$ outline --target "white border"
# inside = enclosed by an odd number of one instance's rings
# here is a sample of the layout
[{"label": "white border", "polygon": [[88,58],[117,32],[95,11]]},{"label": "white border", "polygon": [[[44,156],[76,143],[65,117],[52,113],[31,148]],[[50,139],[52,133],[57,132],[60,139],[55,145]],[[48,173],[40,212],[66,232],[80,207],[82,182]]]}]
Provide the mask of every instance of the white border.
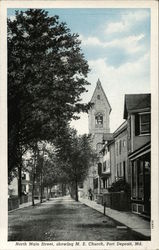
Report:
[{"label": "white border", "polygon": [[[15,249],[64,249],[64,247],[60,248],[50,247],[19,247],[15,246],[15,242],[7,242],[8,223],[7,218],[8,218],[7,203],[8,192],[7,185],[7,113],[7,43],[7,28],[6,24],[7,16],[7,8],[73,8],[143,8],[151,8],[151,85],[152,107],[152,139],[151,144],[152,154],[151,152],[152,160],[152,179],[151,183],[152,203],[152,218],[153,228],[151,232],[151,241],[143,242],[141,246],[135,247],[126,246],[120,247],[111,247],[111,249],[159,249],[159,189],[158,150],[158,2],[156,1],[84,1],[33,1],[24,1],[20,0],[18,1],[1,1],[0,4],[0,54],[0,111],[0,167],[1,170],[0,175],[0,194],[1,192],[0,201],[1,214],[0,221],[0,249],[7,249],[5,250]],[[110,249],[110,247],[83,247],[72,247],[75,249]],[[66,247],[66,249],[71,249],[73,248]]]}]

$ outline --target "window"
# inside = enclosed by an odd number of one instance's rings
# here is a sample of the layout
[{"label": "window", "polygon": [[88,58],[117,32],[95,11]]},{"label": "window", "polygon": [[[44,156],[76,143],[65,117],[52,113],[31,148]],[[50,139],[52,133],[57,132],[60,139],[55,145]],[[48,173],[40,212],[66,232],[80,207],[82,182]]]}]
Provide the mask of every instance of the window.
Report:
[{"label": "window", "polygon": [[106,161],[104,161],[103,164],[103,172],[107,171],[106,170]]},{"label": "window", "polygon": [[103,179],[103,187],[104,189],[108,187],[107,186],[106,184],[107,184],[105,179]]},{"label": "window", "polygon": [[22,186],[22,192],[26,192],[26,185],[24,183]]},{"label": "window", "polygon": [[118,164],[116,166],[116,172],[117,170],[116,175],[118,178],[119,176]]},{"label": "window", "polygon": [[150,133],[150,113],[148,114],[149,113],[145,114],[140,114],[140,134],[145,134]]},{"label": "window", "polygon": [[126,147],[126,140],[124,138],[123,143],[123,147]]},{"label": "window", "polygon": [[133,198],[137,198],[137,169],[136,162],[133,162],[132,165],[132,196]]},{"label": "window", "polygon": [[116,155],[118,155],[118,141],[116,144]]},{"label": "window", "polygon": [[102,126],[103,124],[103,115],[99,113],[99,115],[98,113],[95,117],[95,124],[98,126]]},{"label": "window", "polygon": [[96,124],[103,124],[103,116],[101,114],[97,114],[99,115],[96,115],[95,120],[96,118]]},{"label": "window", "polygon": [[79,184],[79,188],[83,188],[83,183],[81,181]]},{"label": "window", "polygon": [[138,164],[138,198],[141,199],[143,198],[144,194],[144,189],[143,184],[144,186],[143,170],[143,161],[137,162]]},{"label": "window", "polygon": [[132,169],[132,196],[133,198],[142,200],[144,196],[144,162],[140,160],[137,160],[133,162]]},{"label": "window", "polygon": [[122,164],[120,162],[119,169],[119,177],[122,177]]},{"label": "window", "polygon": [[22,180],[26,180],[26,174],[24,173],[22,173]]},{"label": "window", "polygon": [[98,178],[94,179],[93,178],[93,183],[94,189],[98,188]]},{"label": "window", "polygon": [[102,164],[100,163],[98,163],[98,174],[100,177],[102,170]]},{"label": "window", "polygon": [[136,114],[135,117],[135,133],[136,137],[138,135],[149,134],[151,129],[151,120],[150,113],[143,113],[139,114]]},{"label": "window", "polygon": [[126,175],[125,170],[126,172],[125,165],[125,161],[123,161],[123,177],[125,181],[126,179]]},{"label": "window", "polygon": [[119,142],[119,156],[121,153],[121,139]]},{"label": "window", "polygon": [[100,100],[100,95],[97,95],[97,99]]}]

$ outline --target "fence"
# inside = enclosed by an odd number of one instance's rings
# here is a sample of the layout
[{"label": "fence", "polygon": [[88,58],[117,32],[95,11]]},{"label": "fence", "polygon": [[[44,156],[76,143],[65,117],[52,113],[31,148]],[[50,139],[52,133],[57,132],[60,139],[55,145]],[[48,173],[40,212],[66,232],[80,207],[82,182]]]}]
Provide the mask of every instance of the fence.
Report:
[{"label": "fence", "polygon": [[111,207],[109,208],[117,210],[122,211],[129,211],[130,209],[130,200],[128,196],[125,192],[111,192],[107,193],[98,195],[97,199],[97,203],[102,205],[106,204],[106,207]]},{"label": "fence", "polygon": [[19,208],[19,201],[18,197],[10,197],[12,198],[8,198],[8,211],[18,208]]},{"label": "fence", "polygon": [[21,205],[23,203],[27,203],[28,201],[28,196],[26,195],[22,195],[21,198]]}]

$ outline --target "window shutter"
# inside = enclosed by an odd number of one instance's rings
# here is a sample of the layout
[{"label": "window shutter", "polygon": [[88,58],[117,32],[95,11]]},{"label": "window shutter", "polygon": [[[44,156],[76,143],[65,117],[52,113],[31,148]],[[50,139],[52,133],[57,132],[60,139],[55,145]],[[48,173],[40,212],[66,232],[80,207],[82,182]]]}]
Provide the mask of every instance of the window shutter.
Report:
[{"label": "window shutter", "polygon": [[100,163],[98,163],[98,174],[100,177],[102,170],[102,164]]},{"label": "window shutter", "polygon": [[135,117],[135,136],[139,135],[140,133],[140,125],[139,118],[139,114],[136,114]]}]

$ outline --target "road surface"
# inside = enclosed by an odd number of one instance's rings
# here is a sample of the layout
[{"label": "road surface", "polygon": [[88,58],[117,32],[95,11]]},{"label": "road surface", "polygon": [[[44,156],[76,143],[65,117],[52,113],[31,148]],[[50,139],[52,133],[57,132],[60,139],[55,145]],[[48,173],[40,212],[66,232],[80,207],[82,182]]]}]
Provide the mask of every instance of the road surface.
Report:
[{"label": "road surface", "polygon": [[142,240],[142,236],[133,233],[130,229],[126,229],[120,228],[121,224],[102,214],[95,210],[80,203],[75,201],[68,197],[61,197],[59,198],[55,198],[41,204],[37,205],[33,208],[32,206],[14,211],[9,213],[8,220],[8,240],[11,241],[109,241],[138,240]]}]

